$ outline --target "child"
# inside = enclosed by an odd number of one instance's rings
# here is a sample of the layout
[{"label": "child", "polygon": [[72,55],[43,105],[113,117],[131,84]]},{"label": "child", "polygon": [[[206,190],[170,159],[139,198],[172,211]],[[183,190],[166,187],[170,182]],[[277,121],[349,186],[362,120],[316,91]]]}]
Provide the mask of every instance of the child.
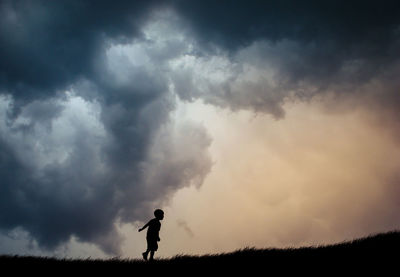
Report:
[{"label": "child", "polygon": [[164,212],[160,209],[156,209],[154,212],[155,218],[151,219],[148,223],[138,230],[140,232],[143,230],[148,227],[146,239],[147,241],[147,248],[146,252],[142,253],[143,258],[146,260],[149,253],[150,251],[150,261],[153,261],[154,253],[158,248],[158,243],[156,242],[160,241],[159,235],[159,231],[161,227],[160,219],[161,220],[163,220],[164,216]]}]

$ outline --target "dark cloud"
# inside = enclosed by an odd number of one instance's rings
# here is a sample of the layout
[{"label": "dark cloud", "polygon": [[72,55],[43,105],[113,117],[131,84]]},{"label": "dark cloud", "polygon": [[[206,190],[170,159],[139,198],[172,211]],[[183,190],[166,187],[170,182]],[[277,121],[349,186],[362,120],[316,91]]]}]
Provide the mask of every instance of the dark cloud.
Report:
[{"label": "dark cloud", "polygon": [[106,47],[105,40],[110,40],[122,42],[129,40],[134,36],[140,35],[139,27],[150,8],[154,5],[154,1],[118,1],[118,5],[105,1],[59,1],[55,2],[41,1],[2,1],[0,5],[0,58],[2,62],[0,66],[0,78],[1,88],[11,91],[16,99],[27,100],[43,97],[65,88],[75,80],[86,77],[92,73],[94,62],[100,52]]},{"label": "dark cloud", "polygon": [[[373,102],[391,106],[396,95],[391,88],[394,84],[381,87],[382,97],[369,99],[371,93],[366,84],[387,81],[386,75],[397,75],[399,61],[398,54],[400,47],[400,5],[395,1],[378,2],[374,1],[247,1],[240,2],[221,1],[176,1],[176,8],[187,23],[203,49],[209,49],[208,56],[225,54],[236,69],[227,69],[231,73],[231,77],[217,83],[208,82],[209,92],[196,93],[197,88],[191,88],[189,83],[194,77],[187,71],[182,77],[187,85],[176,90],[183,98],[202,97],[206,102],[234,109],[244,108],[270,113],[277,118],[283,117],[284,113],[281,107],[285,100],[294,96],[303,100],[307,100],[316,95],[335,93],[339,97],[360,97],[360,103]],[[237,87],[245,75],[243,65],[250,65],[254,71],[261,72],[267,68],[273,68],[273,73],[269,79],[262,77],[255,80],[246,80],[246,89]]]},{"label": "dark cloud", "polygon": [[[384,56],[385,50],[391,47],[388,43],[392,41],[394,32],[398,27],[400,10],[397,1],[386,1],[382,3],[375,1],[301,1],[266,1],[254,0],[238,2],[226,1],[207,1],[175,1],[176,8],[179,12],[190,24],[197,35],[203,43],[217,44],[229,49],[235,50],[241,47],[249,46],[252,42],[261,38],[274,42],[284,39],[299,41],[303,43],[329,41],[334,44],[346,46],[332,55],[340,55],[344,52],[354,56],[366,54],[370,56],[377,55]],[[364,45],[362,52],[351,47]]]},{"label": "dark cloud", "polygon": [[[40,247],[52,250],[74,237],[79,241],[97,244],[106,254],[119,254],[122,239],[114,227],[117,222],[130,222],[147,218],[156,204],[165,202],[174,190],[187,185],[201,183],[211,166],[207,151],[210,141],[204,128],[193,123],[176,122],[169,116],[175,107],[175,96],[168,90],[168,79],[164,71],[166,62],[187,50],[180,40],[168,38],[162,44],[142,33],[155,1],[120,1],[116,4],[105,1],[61,1],[57,2],[37,1],[1,1],[0,58],[0,89],[1,93],[0,142],[1,200],[0,229],[6,232],[18,228],[27,231]],[[138,56],[130,58],[130,52]]]},{"label": "dark cloud", "polygon": [[283,102],[291,98],[307,100],[314,96],[333,93],[339,97],[364,97],[363,103],[370,103],[396,110],[398,85],[394,82],[399,70],[399,9],[394,1],[382,3],[359,1],[279,1],[273,2],[257,1],[121,1],[11,1],[0,1],[0,169],[2,180],[0,187],[0,228],[6,232],[19,227],[27,231],[42,247],[53,249],[74,236],[80,241],[96,243],[107,253],[119,253],[121,240],[114,225],[117,221],[128,222],[142,219],[150,214],[154,203],[161,203],[177,189],[189,184],[200,184],[212,166],[207,151],[210,141],[204,127],[191,122],[177,122],[170,116],[175,107],[175,92],[182,100],[191,101],[197,99],[234,110],[245,109],[269,113],[278,118],[284,117]]}]

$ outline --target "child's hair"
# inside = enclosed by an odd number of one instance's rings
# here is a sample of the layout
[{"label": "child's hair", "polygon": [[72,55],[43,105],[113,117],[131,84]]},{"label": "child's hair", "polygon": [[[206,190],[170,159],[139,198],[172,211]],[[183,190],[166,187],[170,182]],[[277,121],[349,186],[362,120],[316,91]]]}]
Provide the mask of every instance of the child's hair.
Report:
[{"label": "child's hair", "polygon": [[164,214],[163,210],[159,209],[156,209],[154,212],[155,217],[158,218],[162,217]]}]

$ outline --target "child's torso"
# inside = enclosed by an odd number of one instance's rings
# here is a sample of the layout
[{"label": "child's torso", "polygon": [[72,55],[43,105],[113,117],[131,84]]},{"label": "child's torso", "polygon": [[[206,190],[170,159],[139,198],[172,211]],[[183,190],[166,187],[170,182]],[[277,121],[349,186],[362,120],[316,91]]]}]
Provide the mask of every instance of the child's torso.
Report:
[{"label": "child's torso", "polygon": [[148,237],[158,237],[159,231],[161,227],[161,223],[155,218],[151,220],[150,220],[148,229],[147,234]]}]

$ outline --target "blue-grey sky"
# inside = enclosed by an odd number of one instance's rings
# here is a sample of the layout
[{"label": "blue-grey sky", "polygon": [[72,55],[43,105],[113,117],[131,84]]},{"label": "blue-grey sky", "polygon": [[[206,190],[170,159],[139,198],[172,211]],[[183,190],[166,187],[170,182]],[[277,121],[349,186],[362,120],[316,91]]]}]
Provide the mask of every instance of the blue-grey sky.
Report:
[{"label": "blue-grey sky", "polygon": [[[30,246],[19,246],[22,240],[32,243],[39,249],[51,253],[70,243],[72,238],[80,243],[94,246],[107,255],[119,255],[123,253],[124,238],[117,226],[148,220],[156,207],[168,207],[176,192],[188,187],[200,188],[215,167],[213,141],[218,141],[209,121],[199,112],[179,113],[181,105],[208,105],[204,110],[217,109],[232,115],[232,120],[242,112],[264,116],[287,127],[287,103],[310,103],[316,99],[322,99],[322,114],[339,114],[361,109],[373,119],[373,125],[388,131],[396,149],[399,141],[399,92],[400,8],[396,1],[100,1],[46,1],[2,0],[0,6],[0,226],[4,246],[2,252],[23,251]],[[393,203],[398,203],[400,196],[392,191],[398,180],[397,168],[393,167],[382,177],[383,189]],[[176,228],[185,229],[193,239],[196,234],[184,219],[177,219]],[[394,220],[391,214],[380,224],[387,226]],[[233,147],[239,149],[243,142]]]}]

